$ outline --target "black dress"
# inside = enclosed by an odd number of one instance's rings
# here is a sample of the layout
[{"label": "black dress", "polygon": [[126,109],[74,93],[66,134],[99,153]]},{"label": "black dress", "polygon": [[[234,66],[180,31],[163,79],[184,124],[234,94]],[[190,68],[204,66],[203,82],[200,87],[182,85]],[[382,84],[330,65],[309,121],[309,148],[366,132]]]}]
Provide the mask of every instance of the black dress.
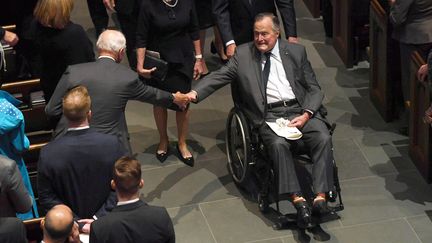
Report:
[{"label": "black dress", "polygon": [[[175,92],[179,91],[183,93],[191,91],[191,81],[193,77],[193,71],[195,60],[193,41],[199,39],[199,28],[195,10],[192,0],[173,0],[172,4],[178,3],[173,7],[169,7],[161,0],[149,0],[142,3],[139,15],[138,22],[136,43],[138,48],[145,48],[148,50],[156,51],[160,53],[162,59],[166,60],[169,64],[168,74],[164,82],[159,82],[151,80],[147,83],[164,91]],[[175,109],[175,105],[171,108]]]},{"label": "black dress", "polygon": [[199,26],[201,30],[206,29],[214,25],[215,23],[213,16],[212,9],[212,0],[194,0],[199,24]]},{"label": "black dress", "polygon": [[63,73],[69,65],[94,61],[93,45],[87,36],[83,28],[79,25],[69,22],[64,29],[56,29],[43,26],[36,22],[37,29],[35,38],[36,44],[40,52],[42,63],[41,84],[47,104],[51,97]]}]

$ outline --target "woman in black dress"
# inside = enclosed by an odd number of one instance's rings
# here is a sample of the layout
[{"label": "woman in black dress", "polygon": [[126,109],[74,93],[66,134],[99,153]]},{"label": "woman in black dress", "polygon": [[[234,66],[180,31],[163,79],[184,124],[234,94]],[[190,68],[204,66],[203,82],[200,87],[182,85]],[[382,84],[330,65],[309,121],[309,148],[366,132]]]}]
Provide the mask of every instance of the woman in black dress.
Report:
[{"label": "woman in black dress", "polygon": [[[193,1],[191,0],[147,0],[142,2],[139,15],[138,21],[136,45],[137,45],[137,72],[145,78],[150,79],[149,84],[155,87],[174,93],[178,91],[185,93],[189,92],[191,88],[191,80],[199,78],[202,72],[202,56],[199,38],[199,28]],[[187,109],[182,111],[177,106],[173,105],[171,109],[176,110],[176,116],[178,135],[178,142],[177,149],[181,160],[189,166],[193,166],[194,161],[192,155],[187,147],[186,140],[188,133],[189,115],[190,111]],[[167,155],[169,142],[167,132],[167,109],[158,106],[154,106],[154,116],[160,137],[160,141],[156,153],[156,157],[162,162],[166,159]],[[144,69],[143,66],[146,50],[152,50],[160,53],[161,58],[169,62],[166,80],[159,82],[151,79],[151,74],[156,68]]]},{"label": "woman in black dress", "polygon": [[34,16],[37,21],[36,26],[35,41],[41,55],[42,67],[41,78],[40,82],[45,96],[46,104],[49,101],[63,73],[69,65],[94,61],[94,57],[93,46],[82,27],[70,21],[70,14],[73,8],[73,0],[39,0],[34,10]]}]

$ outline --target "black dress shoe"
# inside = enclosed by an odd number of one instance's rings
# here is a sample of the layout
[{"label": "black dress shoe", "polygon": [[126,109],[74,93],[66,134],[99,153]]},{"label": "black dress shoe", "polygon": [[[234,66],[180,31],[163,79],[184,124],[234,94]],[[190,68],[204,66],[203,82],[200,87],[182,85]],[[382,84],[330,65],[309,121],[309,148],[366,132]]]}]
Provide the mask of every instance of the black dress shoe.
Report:
[{"label": "black dress shoe", "polygon": [[194,166],[194,160],[193,156],[189,157],[183,157],[178,145],[176,146],[177,150],[179,159],[184,163],[189,166],[192,167]]},{"label": "black dress shoe", "polygon": [[155,154],[157,159],[162,163],[167,159],[168,155],[168,151],[169,150],[165,151],[161,153],[160,154],[157,150],[156,154]]},{"label": "black dress shoe", "polygon": [[312,217],[310,208],[306,201],[301,201],[294,204],[294,205],[297,211],[297,225],[298,227],[303,229],[315,227],[312,221]]}]

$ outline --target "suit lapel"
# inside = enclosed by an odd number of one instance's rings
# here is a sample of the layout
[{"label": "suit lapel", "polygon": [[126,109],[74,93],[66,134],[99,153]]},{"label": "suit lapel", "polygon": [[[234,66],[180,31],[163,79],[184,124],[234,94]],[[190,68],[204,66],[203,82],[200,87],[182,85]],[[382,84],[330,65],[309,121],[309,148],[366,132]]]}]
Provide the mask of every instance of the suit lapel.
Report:
[{"label": "suit lapel", "polygon": [[261,56],[260,52],[257,50],[254,44],[251,45],[252,51],[253,59],[252,61],[254,66],[253,69],[255,70],[256,80],[260,89],[261,94],[265,101],[266,99],[266,85],[265,85],[263,80],[262,79],[262,73]]},{"label": "suit lapel", "polygon": [[285,72],[287,78],[293,91],[297,98],[297,96],[295,87],[295,78],[294,71],[293,67],[295,66],[290,55],[291,55],[289,51],[288,52],[288,48],[285,43],[282,42],[282,40],[279,40],[279,47],[280,55]]}]

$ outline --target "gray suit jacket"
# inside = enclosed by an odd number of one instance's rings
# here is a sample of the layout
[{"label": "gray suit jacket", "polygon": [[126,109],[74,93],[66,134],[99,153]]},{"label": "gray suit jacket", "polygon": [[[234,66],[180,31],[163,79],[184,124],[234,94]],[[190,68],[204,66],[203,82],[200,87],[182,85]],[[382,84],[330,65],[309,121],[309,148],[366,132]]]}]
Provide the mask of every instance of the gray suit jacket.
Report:
[{"label": "gray suit jacket", "polygon": [[395,4],[391,7],[390,14],[390,20],[393,24],[395,26],[392,37],[405,44],[423,44],[432,42],[432,0],[396,0]]},{"label": "gray suit jacket", "polygon": [[4,156],[0,155],[0,217],[15,217],[17,213],[23,213],[27,212],[31,209],[32,205],[32,199],[28,193],[27,189],[24,185],[21,175],[17,166],[16,162]]},{"label": "gray suit jacket", "polygon": [[[79,85],[83,85],[88,89],[92,102],[92,117],[90,122],[90,126],[97,131],[108,134],[117,135],[130,155],[132,153],[129,141],[129,135],[124,112],[128,100],[137,100],[166,107],[172,104],[173,100],[172,94],[146,85],[139,79],[137,74],[124,65],[119,64],[108,58],[101,58],[94,62],[74,65],[68,67],[58,84],[54,93],[45,110],[47,115],[53,117],[62,115],[62,98],[67,91]],[[55,137],[66,132],[67,124],[65,117],[62,117],[55,130]]]},{"label": "gray suit jacket", "polygon": [[[231,82],[238,90],[237,94],[242,95],[238,105],[243,111],[252,123],[253,127],[259,127],[263,123],[266,116],[267,108],[266,88],[261,76],[261,55],[255,47],[254,42],[241,45],[236,49],[236,53],[225,66],[218,70],[213,72],[202,80],[193,88],[198,94],[198,101],[202,100],[218,89]],[[318,115],[324,95],[317,81],[314,73],[308,60],[304,46],[297,44],[291,44],[284,40],[278,40],[279,46],[280,54],[287,78],[302,109],[307,109]]]}]

